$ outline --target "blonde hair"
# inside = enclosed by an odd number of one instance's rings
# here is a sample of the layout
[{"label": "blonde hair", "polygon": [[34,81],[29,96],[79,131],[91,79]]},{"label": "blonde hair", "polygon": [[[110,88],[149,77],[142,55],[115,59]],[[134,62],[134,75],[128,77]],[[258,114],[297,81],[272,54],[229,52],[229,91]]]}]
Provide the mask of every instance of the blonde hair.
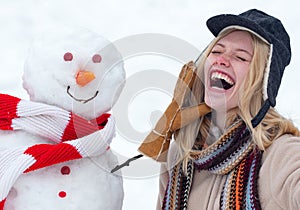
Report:
[{"label": "blonde hair", "polygon": [[[238,106],[228,112],[226,123],[227,127],[235,120],[237,116],[241,117],[251,131],[253,142],[262,150],[264,150],[271,145],[274,140],[284,134],[290,134],[300,136],[299,130],[295,127],[291,121],[286,119],[277,112],[274,108],[270,108],[266,115],[260,124],[255,128],[252,127],[251,121],[260,109],[264,101],[262,91],[264,75],[267,65],[269,57],[270,47],[269,45],[256,36],[249,32],[253,41],[254,53],[246,79],[239,91],[239,97]],[[177,164],[183,160],[185,170],[188,160],[191,159],[190,153],[195,145],[196,138],[203,142],[207,137],[210,129],[211,121],[209,117],[205,116],[200,118],[196,121],[181,129],[176,135],[177,153],[175,156],[174,164]],[[224,31],[209,44],[200,57],[197,63],[197,77],[194,83],[190,96],[185,102],[184,106],[192,106],[204,102],[204,86],[202,82],[204,77],[203,73],[205,61],[215,44],[222,38],[236,29],[229,29]]]}]

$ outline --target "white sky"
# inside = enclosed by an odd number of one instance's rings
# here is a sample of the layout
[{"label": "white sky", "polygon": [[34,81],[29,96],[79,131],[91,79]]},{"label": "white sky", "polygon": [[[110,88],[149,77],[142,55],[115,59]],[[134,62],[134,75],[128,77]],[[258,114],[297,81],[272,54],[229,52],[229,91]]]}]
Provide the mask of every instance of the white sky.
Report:
[{"label": "white sky", "polygon": [[[300,55],[300,31],[299,27],[300,16],[298,6],[294,0],[262,0],[243,1],[239,0],[221,1],[213,0],[209,1],[195,0],[130,0],[126,1],[118,0],[88,0],[84,1],[74,0],[51,0],[46,1],[30,0],[23,1],[11,0],[0,0],[0,25],[1,29],[0,40],[0,60],[1,64],[0,73],[0,93],[8,93],[23,98],[28,98],[27,94],[22,87],[22,74],[24,62],[29,47],[34,38],[49,27],[57,27],[58,30],[65,25],[75,25],[82,26],[99,33],[113,41],[121,40],[136,34],[153,33],[166,34],[188,42],[201,51],[212,38],[204,22],[211,16],[223,13],[230,13],[237,14],[252,8],[260,9],[281,19],[290,35],[292,50],[292,62],[286,69],[281,88],[278,95],[276,108],[285,116],[294,120],[296,124],[300,125],[299,94],[300,88],[298,62]],[[124,210],[146,210],[155,209],[158,180],[156,171],[145,174],[136,171],[136,175],[125,170],[124,185],[125,189]],[[128,117],[134,129],[146,129],[140,124],[145,118],[149,121],[150,113],[163,109],[169,99],[166,94],[156,95],[159,99],[153,101],[145,107],[144,100],[156,91],[152,90],[145,96],[145,92],[132,99],[128,108]],[[117,152],[126,156],[136,155],[137,142],[129,142],[122,140],[122,133],[118,133],[117,140],[112,144]],[[126,62],[128,79],[142,66],[140,58],[130,58]],[[171,66],[164,66],[163,69],[175,75],[179,72],[180,63],[171,60],[167,61]],[[139,163],[135,163],[130,166],[138,169]],[[118,141],[122,143],[122,147],[118,146]],[[141,105],[145,109],[138,109]],[[148,59],[149,65],[152,59]],[[162,106],[158,103],[162,100]],[[176,67],[176,70],[169,67]],[[127,150],[126,143],[129,145]]]}]

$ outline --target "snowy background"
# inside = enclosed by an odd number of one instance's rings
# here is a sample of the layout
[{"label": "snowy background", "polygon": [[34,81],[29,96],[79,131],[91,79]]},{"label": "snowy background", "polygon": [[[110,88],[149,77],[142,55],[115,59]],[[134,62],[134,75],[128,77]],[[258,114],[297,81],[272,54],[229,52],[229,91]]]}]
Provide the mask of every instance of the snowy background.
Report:
[{"label": "snowy background", "polygon": [[[39,34],[46,31],[50,27],[54,27],[58,30],[65,25],[72,25],[84,27],[101,34],[113,42],[126,44],[130,48],[138,47],[129,39],[136,35],[146,39],[145,33],[163,34],[159,39],[158,44],[162,44],[165,37],[175,38],[170,42],[175,45],[185,42],[189,43],[178,57],[157,51],[153,53],[142,53],[143,49],[139,49],[139,54],[125,57],[125,65],[127,73],[128,85],[135,90],[125,89],[122,97],[126,103],[121,113],[117,109],[120,105],[113,109],[117,114],[117,121],[128,122],[129,129],[123,127],[119,123],[117,137],[113,142],[112,148],[118,156],[121,162],[127,158],[137,154],[136,150],[143,137],[147,133],[167,104],[170,99],[175,78],[184,62],[195,59],[197,51],[187,52],[187,49],[197,49],[201,51],[212,38],[205,24],[206,20],[213,15],[224,13],[230,13],[237,14],[252,8],[260,9],[281,19],[290,35],[292,48],[292,61],[286,70],[278,97],[276,108],[285,116],[294,120],[296,124],[300,126],[299,92],[300,88],[298,63],[300,55],[300,31],[299,27],[300,17],[298,6],[294,0],[262,0],[242,1],[238,0],[222,1],[213,0],[209,1],[195,0],[130,0],[126,1],[118,0],[88,0],[84,1],[74,0],[51,0],[46,1],[30,0],[23,1],[11,0],[0,0],[0,25],[1,29],[0,40],[0,87],[1,93],[7,93],[23,98],[28,99],[27,93],[22,89],[22,75],[24,62],[32,41]],[[158,164],[143,158],[123,170],[125,195],[123,210],[146,210],[155,209],[158,187]],[[142,82],[142,71],[146,75],[153,72]],[[159,83],[150,83],[154,79]]]}]

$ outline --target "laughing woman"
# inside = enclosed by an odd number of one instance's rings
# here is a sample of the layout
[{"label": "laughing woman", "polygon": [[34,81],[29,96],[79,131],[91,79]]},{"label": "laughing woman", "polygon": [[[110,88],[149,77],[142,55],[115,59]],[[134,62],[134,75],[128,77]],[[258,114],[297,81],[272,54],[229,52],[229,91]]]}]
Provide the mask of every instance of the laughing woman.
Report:
[{"label": "laughing woman", "polygon": [[210,18],[207,22],[207,26],[216,38],[212,41],[199,58],[196,64],[189,64],[190,68],[196,67],[199,78],[195,80],[190,96],[185,102],[184,106],[190,106],[205,102],[213,111],[181,129],[175,137],[175,141],[169,150],[167,164],[163,164],[160,179],[160,191],[157,209],[187,209],[191,210],[224,209],[262,209],[266,210],[293,209],[300,209],[300,144],[299,131],[293,124],[278,113],[274,108],[277,95],[284,69],[290,63],[291,53],[289,36],[281,23],[278,19],[263,12],[253,9],[238,15],[220,15]]}]

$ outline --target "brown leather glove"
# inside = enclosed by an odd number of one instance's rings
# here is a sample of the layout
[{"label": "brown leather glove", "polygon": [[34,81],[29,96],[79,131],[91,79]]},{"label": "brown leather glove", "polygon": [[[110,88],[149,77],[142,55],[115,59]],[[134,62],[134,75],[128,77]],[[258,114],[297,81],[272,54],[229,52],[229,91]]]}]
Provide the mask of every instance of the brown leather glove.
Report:
[{"label": "brown leather glove", "polygon": [[182,106],[188,94],[190,94],[191,89],[196,76],[194,62],[190,61],[188,64],[184,65],[180,73],[175,87],[172,101],[165,111],[163,115],[158,121],[155,127],[148,135],[140,146],[138,150],[143,154],[152,158],[158,161],[166,161],[166,157],[172,135],[175,131],[183,127],[209,112],[210,112],[210,108],[204,103],[197,106],[189,107],[184,109]]}]

